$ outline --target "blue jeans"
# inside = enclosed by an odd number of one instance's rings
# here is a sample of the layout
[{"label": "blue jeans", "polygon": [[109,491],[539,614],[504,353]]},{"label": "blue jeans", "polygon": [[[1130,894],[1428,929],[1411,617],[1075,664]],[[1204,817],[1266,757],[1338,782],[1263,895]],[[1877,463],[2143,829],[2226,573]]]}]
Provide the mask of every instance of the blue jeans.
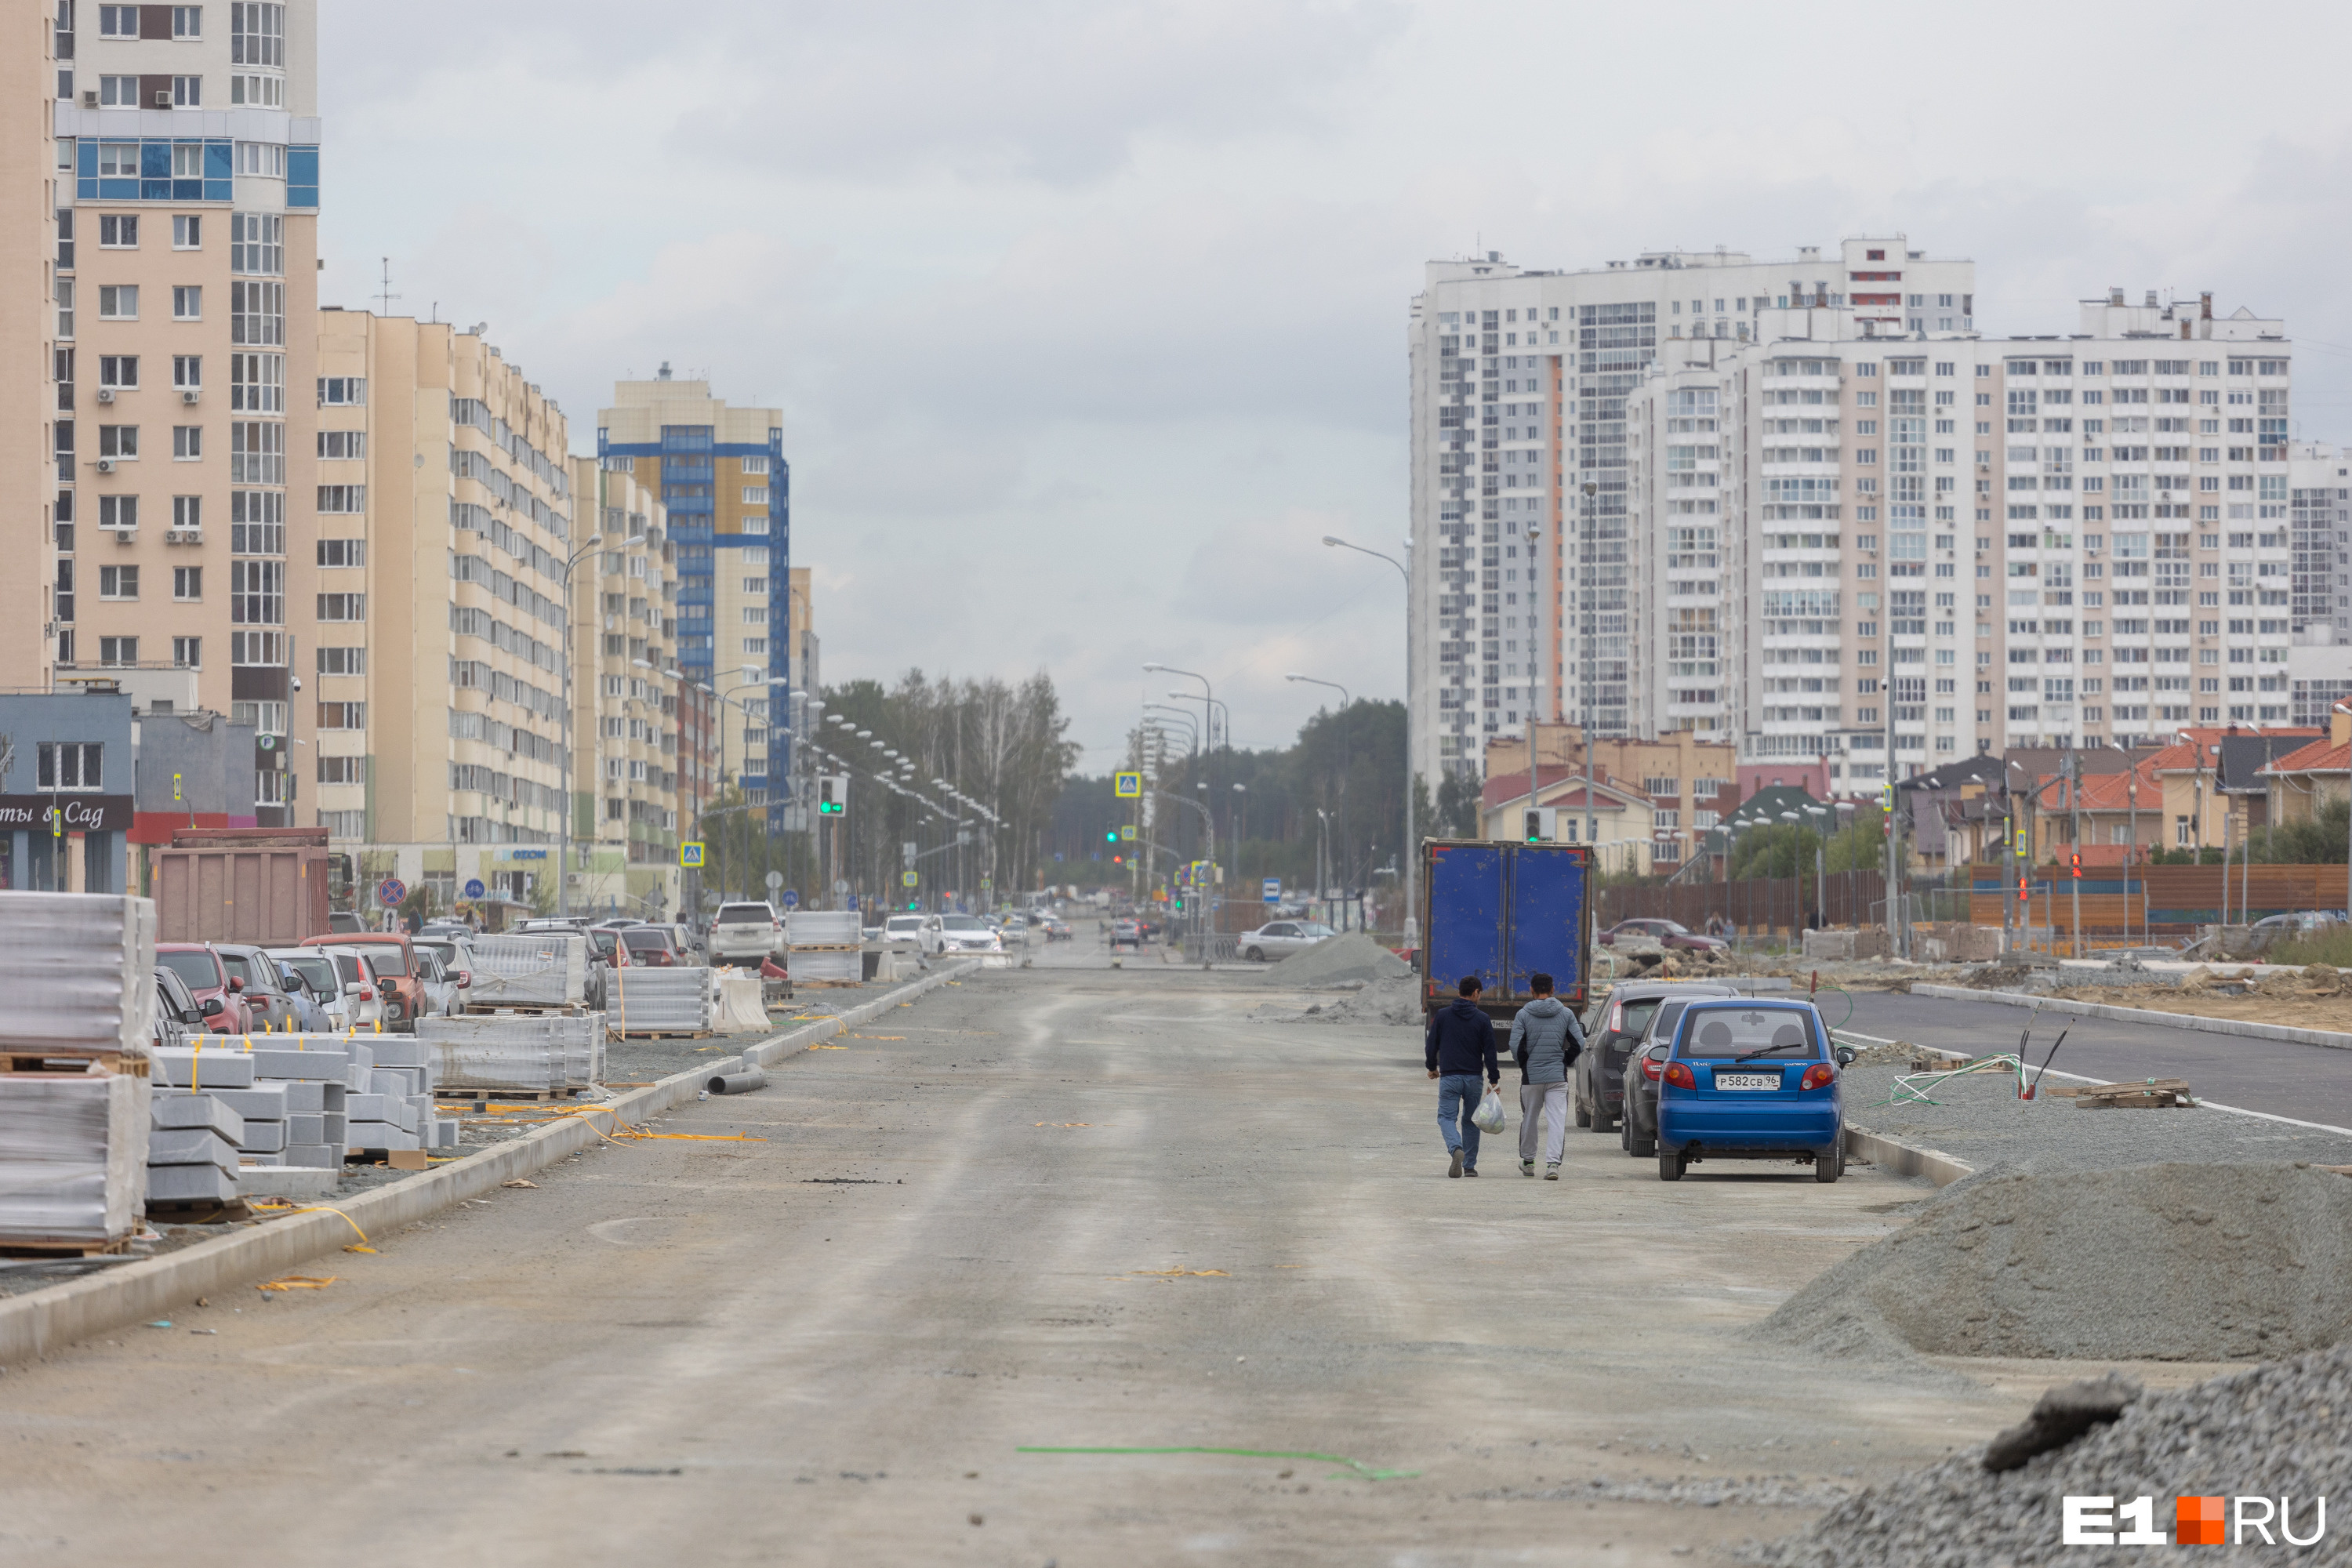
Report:
[{"label": "blue jeans", "polygon": [[1472,1119],[1484,1096],[1485,1085],[1481,1074],[1448,1074],[1439,1078],[1438,1121],[1448,1152],[1461,1152],[1466,1167],[1475,1168],[1481,1134]]}]

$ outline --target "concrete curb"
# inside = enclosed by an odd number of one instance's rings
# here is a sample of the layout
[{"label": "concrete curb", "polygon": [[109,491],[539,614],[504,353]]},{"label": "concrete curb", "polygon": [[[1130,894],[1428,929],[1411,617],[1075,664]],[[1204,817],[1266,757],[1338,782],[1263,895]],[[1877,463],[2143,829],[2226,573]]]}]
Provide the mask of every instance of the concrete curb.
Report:
[{"label": "concrete curb", "polygon": [[0,1300],[0,1366],[45,1356],[82,1338],[159,1317],[196,1296],[225,1292],[276,1274],[357,1240],[353,1226],[373,1237],[387,1234],[593,1144],[614,1119],[636,1122],[697,1097],[710,1076],[751,1065],[765,1067],[932,991],[978,966],[961,963],[895,989],[838,1016],[753,1045],[738,1057],[699,1065],[603,1103],[614,1116],[570,1117],[429,1172],[351,1197],[326,1210],[296,1214],[172,1253]]},{"label": "concrete curb", "polygon": [[2122,1022],[2149,1023],[2228,1036],[2269,1039],[2339,1049],[2352,1049],[2352,1034],[2284,1026],[2243,1020],[2216,1018],[2000,991],[1980,991],[1962,986],[1914,983],[1909,994],[1957,1000],[1990,1002]]},{"label": "concrete curb", "polygon": [[1973,1167],[1946,1153],[1913,1145],[1850,1125],[1846,1129],[1846,1152],[1849,1157],[1867,1160],[1877,1167],[1903,1176],[1925,1176],[1940,1188],[1974,1173]]}]

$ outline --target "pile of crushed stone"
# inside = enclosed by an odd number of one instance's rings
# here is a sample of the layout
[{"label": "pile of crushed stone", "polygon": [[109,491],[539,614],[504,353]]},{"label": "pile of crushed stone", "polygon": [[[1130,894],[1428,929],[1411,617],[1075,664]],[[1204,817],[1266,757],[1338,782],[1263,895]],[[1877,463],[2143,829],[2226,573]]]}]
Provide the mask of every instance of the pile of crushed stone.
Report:
[{"label": "pile of crushed stone", "polygon": [[[2315,1499],[2352,1493],[2352,1445],[2342,1413],[2352,1406],[2352,1346],[2338,1346],[2221,1377],[2172,1393],[2140,1396],[2117,1419],[2004,1473],[1986,1470],[1983,1449],[1969,1449],[1893,1483],[1874,1486],[1831,1510],[1804,1532],[1759,1548],[1752,1559],[1780,1568],[1875,1568],[1898,1563],[1921,1568],[2019,1567],[2084,1561],[2084,1548],[2062,1545],[2062,1499],[2069,1495],[2153,1499],[2154,1528],[2170,1532],[2178,1497],[2290,1499],[2290,1529],[2300,1541],[2314,1536]],[[2273,1563],[2293,1554],[2272,1523],[2272,1547],[2250,1531],[2243,1548],[2226,1543],[2203,1562]],[[2341,1561],[2344,1524],[2332,1520],[2336,1548],[2306,1560]]]},{"label": "pile of crushed stone", "polygon": [[1749,1331],[1767,1342],[1801,1345],[1848,1359],[1904,1360],[1909,1352],[1976,1356],[2211,1361],[2265,1359],[2332,1346],[2352,1336],[2352,1180],[2314,1165],[2281,1163],[2162,1163],[2104,1169],[2014,1172],[1978,1176],[1944,1189],[1909,1226],[1842,1260]]},{"label": "pile of crushed stone", "polygon": [[1329,937],[1270,966],[1263,977],[1265,984],[1286,986],[1331,985],[1355,982],[1371,982],[1412,974],[1412,967],[1365,932],[1350,932]]}]

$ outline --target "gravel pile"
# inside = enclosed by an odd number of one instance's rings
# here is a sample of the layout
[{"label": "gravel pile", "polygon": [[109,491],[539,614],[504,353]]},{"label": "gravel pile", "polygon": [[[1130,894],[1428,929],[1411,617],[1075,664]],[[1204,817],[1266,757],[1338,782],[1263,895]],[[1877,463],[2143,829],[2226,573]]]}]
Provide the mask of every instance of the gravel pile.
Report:
[{"label": "gravel pile", "polygon": [[2165,1163],[2122,1169],[2016,1173],[1975,1178],[1946,1189],[1907,1227],[1842,1260],[1749,1332],[1769,1343],[1796,1343],[1848,1358],[1891,1360],[1907,1351],[1968,1356],[2215,1361],[2265,1358],[2326,1348],[2352,1336],[2352,1178],[2294,1164]]},{"label": "gravel pile", "polygon": [[[2261,1366],[2168,1394],[2143,1396],[2115,1421],[2005,1474],[1985,1471],[1980,1450],[1968,1450],[1894,1483],[1873,1487],[1831,1511],[1805,1532],[1759,1548],[1753,1560],[1784,1568],[1982,1568],[1997,1564],[2016,1568],[2088,1561],[2091,1549],[2061,1545],[2061,1500],[2069,1494],[2154,1499],[2156,1528],[2169,1531],[2178,1496],[2291,1498],[2294,1532],[2307,1539],[2314,1530],[2313,1499],[2352,1493],[2352,1452],[2342,1413],[2352,1406],[2352,1347],[2339,1347]],[[2306,1556],[2282,1545],[2220,1546],[2197,1561],[2216,1563],[2345,1561],[2341,1519],[2324,1545]],[[2095,1560],[2138,1560],[2134,1549],[2121,1547]]]},{"label": "gravel pile", "polygon": [[[2015,1079],[1993,1073],[1947,1081],[1927,1089],[1937,1103],[1886,1104],[1901,1065],[1855,1065],[1845,1077],[1845,1106],[1848,1123],[1951,1154],[1981,1173],[2026,1167],[2041,1170],[2102,1168],[2169,1161],[2304,1162],[2325,1164],[2352,1163],[2352,1138],[2208,1109],[2084,1110],[2069,1098],[2048,1096],[2026,1102],[2015,1098]],[[2030,1059],[2038,1067],[2056,1032],[2049,1019],[2036,1026]],[[2042,1088],[2063,1087],[2066,1081],[2052,1079]]]},{"label": "gravel pile", "polygon": [[1353,982],[1369,982],[1412,974],[1412,967],[1364,932],[1348,932],[1324,940],[1269,967],[1263,977],[1265,984],[1286,986],[1331,985]]},{"label": "gravel pile", "polygon": [[1676,1477],[1669,1480],[1642,1477],[1619,1481],[1598,1476],[1586,1482],[1544,1487],[1504,1487],[1459,1494],[1468,1500],[1517,1501],[1626,1501],[1696,1507],[1746,1506],[1820,1509],[1849,1500],[1857,1493],[1854,1484],[1782,1474],[1739,1477]]}]

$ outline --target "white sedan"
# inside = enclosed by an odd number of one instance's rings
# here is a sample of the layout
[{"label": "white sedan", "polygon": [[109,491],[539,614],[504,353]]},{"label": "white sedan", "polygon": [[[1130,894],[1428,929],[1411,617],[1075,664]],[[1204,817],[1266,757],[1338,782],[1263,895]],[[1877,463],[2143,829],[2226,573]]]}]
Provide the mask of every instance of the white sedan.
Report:
[{"label": "white sedan", "polygon": [[1333,928],[1319,922],[1301,921],[1276,921],[1236,937],[1236,953],[1249,962],[1278,961],[1337,934]]},{"label": "white sedan", "polygon": [[933,956],[961,952],[1003,952],[1003,941],[997,931],[978,917],[959,914],[931,915],[924,921],[919,936],[923,953]]}]

